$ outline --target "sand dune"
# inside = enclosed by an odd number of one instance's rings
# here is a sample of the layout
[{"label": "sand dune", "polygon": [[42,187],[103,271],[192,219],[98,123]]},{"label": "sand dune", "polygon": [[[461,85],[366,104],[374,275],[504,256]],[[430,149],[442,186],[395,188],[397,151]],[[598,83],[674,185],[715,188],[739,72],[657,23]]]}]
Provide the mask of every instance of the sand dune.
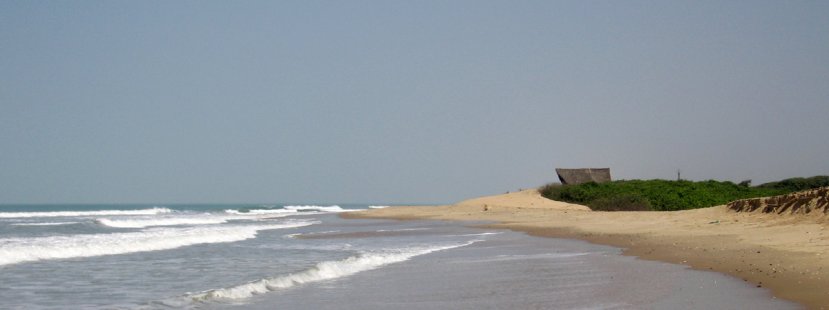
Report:
[{"label": "sand dune", "polygon": [[540,196],[534,189],[521,192],[471,199],[453,205],[426,207],[396,207],[345,214],[344,217],[493,221],[497,223],[489,226],[528,232],[533,235],[579,239],[626,248],[625,253],[643,258],[688,265],[694,268],[722,272],[771,289],[775,296],[799,302],[813,309],[829,309],[829,217],[822,212],[769,213],[757,212],[738,212],[723,206],[694,210],[670,212],[593,212],[583,206],[549,200]]},{"label": "sand dune", "polygon": [[525,190],[521,191],[499,195],[489,196],[471,199],[460,202],[454,205],[457,206],[486,207],[491,207],[495,209],[506,208],[519,208],[564,210],[591,211],[588,207],[581,205],[549,200],[539,195],[538,191],[534,190]]}]

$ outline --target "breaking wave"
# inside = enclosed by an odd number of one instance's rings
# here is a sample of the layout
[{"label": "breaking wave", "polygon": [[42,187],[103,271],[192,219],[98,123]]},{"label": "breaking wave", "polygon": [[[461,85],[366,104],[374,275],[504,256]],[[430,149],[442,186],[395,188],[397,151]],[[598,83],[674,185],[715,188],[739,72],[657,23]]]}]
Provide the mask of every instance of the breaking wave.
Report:
[{"label": "breaking wave", "polygon": [[0,266],[33,261],[111,255],[172,249],[196,244],[225,243],[255,238],[259,230],[268,230],[292,228],[306,226],[318,223],[309,221],[296,221],[287,223],[272,225],[246,225],[224,226],[200,226],[181,228],[151,228],[139,232],[62,236],[39,237],[35,238],[10,238],[0,239]]},{"label": "breaking wave", "polygon": [[173,212],[170,208],[157,207],[147,209],[131,210],[110,210],[88,211],[64,211],[42,212],[0,212],[0,218],[20,218],[43,217],[68,217],[91,216],[102,216],[125,215],[153,215],[169,213]]},{"label": "breaking wave", "polygon": [[198,225],[220,224],[226,222],[232,218],[214,217],[179,217],[177,218],[158,218],[136,219],[117,219],[99,218],[94,221],[101,225],[117,228],[142,228],[156,226]]},{"label": "breaking wave", "polygon": [[279,209],[263,209],[241,210],[228,209],[223,212],[230,214],[239,215],[272,215],[270,216],[277,215],[287,216],[289,215],[296,214],[296,211]]},{"label": "breaking wave", "polygon": [[282,207],[286,210],[305,211],[333,212],[339,212],[350,211],[341,208],[340,206],[335,205],[327,206],[305,205],[299,205],[297,206],[286,206]]},{"label": "breaking wave", "polygon": [[241,210],[229,209],[225,210],[225,213],[237,215],[272,215],[274,216],[279,215],[284,216],[295,215],[299,213],[306,214],[313,214],[314,212],[321,213],[332,213],[352,211],[357,211],[355,210],[348,210],[336,205],[327,206],[307,205],[288,205],[290,206],[285,206],[279,209],[245,209]]},{"label": "breaking wave", "polygon": [[466,246],[479,241],[474,240],[464,243],[441,246],[408,248],[375,253],[365,253],[347,258],[343,260],[322,262],[309,269],[295,273],[276,277],[263,279],[236,286],[211,290],[182,296],[178,301],[161,302],[168,305],[176,305],[183,301],[183,303],[221,301],[230,301],[248,298],[254,295],[290,288],[299,285],[349,276],[364,271],[375,269],[385,265],[406,261],[414,257],[434,252]]}]

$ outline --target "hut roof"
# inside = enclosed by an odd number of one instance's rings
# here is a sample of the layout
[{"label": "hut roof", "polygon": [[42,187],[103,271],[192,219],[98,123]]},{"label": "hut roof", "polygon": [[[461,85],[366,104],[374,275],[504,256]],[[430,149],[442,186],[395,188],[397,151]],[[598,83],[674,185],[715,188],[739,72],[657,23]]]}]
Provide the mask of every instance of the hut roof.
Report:
[{"label": "hut roof", "polygon": [[578,184],[590,182],[602,183],[611,181],[610,168],[583,168],[573,169],[555,168],[556,172],[562,184]]}]

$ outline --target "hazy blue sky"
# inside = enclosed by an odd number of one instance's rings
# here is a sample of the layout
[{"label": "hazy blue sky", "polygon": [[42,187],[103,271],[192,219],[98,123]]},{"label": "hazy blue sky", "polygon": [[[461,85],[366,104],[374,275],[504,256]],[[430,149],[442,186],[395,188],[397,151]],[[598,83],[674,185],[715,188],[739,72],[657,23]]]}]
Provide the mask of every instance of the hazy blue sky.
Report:
[{"label": "hazy blue sky", "polygon": [[0,1],[0,203],[75,202],[446,202],[540,185],[555,180],[554,167],[611,167],[614,178],[675,178],[676,168],[688,179],[754,180],[754,184],[787,177],[829,173],[829,1],[278,1]]}]

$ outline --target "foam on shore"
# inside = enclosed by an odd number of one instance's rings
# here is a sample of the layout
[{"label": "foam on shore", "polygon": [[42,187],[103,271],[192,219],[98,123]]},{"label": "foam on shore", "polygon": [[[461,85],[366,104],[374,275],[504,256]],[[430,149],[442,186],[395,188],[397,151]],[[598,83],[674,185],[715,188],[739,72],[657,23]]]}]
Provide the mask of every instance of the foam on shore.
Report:
[{"label": "foam on shore", "polygon": [[414,257],[434,252],[466,246],[479,241],[474,240],[465,243],[439,246],[409,248],[373,253],[365,253],[347,258],[343,260],[322,262],[311,268],[300,272],[287,275],[263,279],[232,287],[210,290],[184,296],[184,298],[193,302],[227,301],[245,299],[255,295],[288,288],[308,283],[344,277],[390,264],[406,261]]},{"label": "foam on shore", "polygon": [[180,228],[152,228],[137,232],[131,232],[104,234],[90,234],[28,238],[10,238],[0,239],[0,266],[34,261],[122,254],[171,249],[198,244],[223,243],[239,241],[256,237],[258,231],[267,230],[293,228],[311,225],[317,223],[308,221],[296,221],[281,224],[267,225],[243,225],[208,227],[200,226]]}]

